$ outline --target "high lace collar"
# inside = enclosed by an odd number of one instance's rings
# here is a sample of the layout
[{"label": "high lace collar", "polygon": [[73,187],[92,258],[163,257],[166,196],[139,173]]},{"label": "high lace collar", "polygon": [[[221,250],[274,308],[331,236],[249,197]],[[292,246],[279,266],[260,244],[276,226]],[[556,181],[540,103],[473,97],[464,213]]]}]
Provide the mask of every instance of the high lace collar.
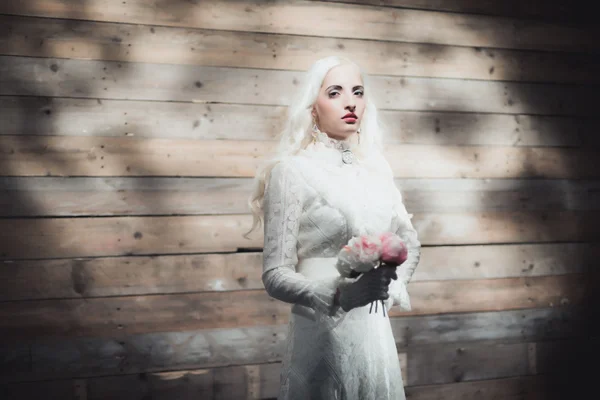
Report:
[{"label": "high lace collar", "polygon": [[[309,148],[317,150],[317,154],[322,152],[324,158],[330,159],[336,164],[349,165],[359,163],[353,152],[353,146],[349,139],[342,140],[331,138],[324,133],[320,131],[313,135],[313,140]],[[319,151],[319,149],[328,150],[323,152]]]},{"label": "high lace collar", "polygon": [[351,143],[347,140],[336,139],[329,137],[325,132],[318,132],[315,137],[315,140],[319,142],[324,144],[326,147],[334,149],[341,151],[347,150],[351,148]]}]

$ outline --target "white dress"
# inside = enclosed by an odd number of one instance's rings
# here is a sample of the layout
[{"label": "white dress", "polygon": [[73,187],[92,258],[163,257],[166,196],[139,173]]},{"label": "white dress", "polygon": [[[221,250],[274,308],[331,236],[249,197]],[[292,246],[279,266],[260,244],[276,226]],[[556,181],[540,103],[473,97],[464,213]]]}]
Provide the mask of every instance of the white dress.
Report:
[{"label": "white dress", "polygon": [[420,259],[420,244],[393,178],[389,163],[379,154],[346,165],[342,162],[340,142],[321,138],[298,154],[279,163],[273,168],[266,189],[264,203],[265,220],[263,282],[269,295],[292,305],[286,350],[283,356],[279,400],[297,399],[400,400],[405,397],[397,349],[387,314],[382,314],[381,303],[371,314],[369,305],[346,312],[333,304],[337,286],[350,283],[351,279],[342,279],[335,267],[337,252],[354,236],[392,231],[400,235],[409,247],[408,260],[398,267],[398,278],[390,286],[390,297],[385,304],[387,309],[398,303],[402,309],[411,310],[406,287]]}]

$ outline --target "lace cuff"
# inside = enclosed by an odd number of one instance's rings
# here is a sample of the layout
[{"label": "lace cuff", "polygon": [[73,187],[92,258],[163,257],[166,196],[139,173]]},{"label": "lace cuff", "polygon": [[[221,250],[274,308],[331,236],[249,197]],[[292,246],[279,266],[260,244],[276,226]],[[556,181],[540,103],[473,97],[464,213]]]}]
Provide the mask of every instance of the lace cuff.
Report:
[{"label": "lace cuff", "polygon": [[339,307],[334,304],[334,299],[338,285],[338,278],[333,278],[329,280],[323,280],[313,281],[300,274],[295,272],[292,266],[283,266],[270,269],[262,274],[263,282],[268,293],[272,297],[285,302],[290,303],[309,308],[324,315],[334,315]]},{"label": "lace cuff", "polygon": [[337,277],[329,280],[310,280],[295,270],[298,261],[297,254],[299,223],[304,201],[304,195],[302,184],[302,178],[292,167],[285,163],[279,163],[272,170],[266,190],[263,206],[265,218],[264,230],[263,271],[262,279],[266,290],[270,296],[279,300],[305,307],[326,315],[330,315],[335,312],[334,299],[338,282]]},{"label": "lace cuff", "polygon": [[397,304],[402,309],[406,311],[411,311],[412,309],[409,296],[406,285],[399,279],[391,282],[389,288],[388,292],[390,296],[385,302],[386,308],[388,310],[393,306]]}]

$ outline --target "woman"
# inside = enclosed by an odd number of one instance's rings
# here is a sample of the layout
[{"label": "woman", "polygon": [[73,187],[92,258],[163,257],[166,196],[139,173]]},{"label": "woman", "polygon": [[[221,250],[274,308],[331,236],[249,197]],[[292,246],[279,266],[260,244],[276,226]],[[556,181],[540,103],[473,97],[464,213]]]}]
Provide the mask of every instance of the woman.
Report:
[{"label": "woman", "polygon": [[[317,61],[308,72],[301,90],[289,110],[289,115],[276,156],[257,174],[255,192],[250,201],[255,217],[251,231],[260,223],[260,212],[264,211],[263,281],[269,296],[293,304],[286,347],[282,365],[280,399],[378,399],[405,399],[397,350],[387,313],[373,311],[370,303],[384,301],[386,310],[398,303],[403,309],[411,310],[406,287],[420,259],[420,244],[393,178],[392,172],[381,151],[376,110],[370,98],[364,76],[355,63],[338,57],[329,57]],[[341,278],[335,266],[337,253],[352,237],[364,234],[379,234],[386,231],[396,232],[408,244],[408,260],[396,269],[376,268],[355,279]]]}]

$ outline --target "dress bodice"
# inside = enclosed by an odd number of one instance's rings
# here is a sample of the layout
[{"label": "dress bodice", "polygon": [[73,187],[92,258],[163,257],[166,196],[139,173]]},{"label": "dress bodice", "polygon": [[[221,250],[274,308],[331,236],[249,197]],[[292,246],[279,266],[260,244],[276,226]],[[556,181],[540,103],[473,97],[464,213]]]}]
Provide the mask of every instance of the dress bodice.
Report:
[{"label": "dress bodice", "polygon": [[392,175],[385,168],[384,160],[375,157],[365,160],[356,159],[352,164],[346,164],[342,161],[339,149],[328,147],[319,142],[312,144],[306,149],[280,166],[284,173],[292,176],[295,194],[302,210],[298,223],[298,233],[297,254],[299,258],[336,256],[342,246],[346,244],[351,237],[366,234],[376,234],[392,229],[395,196]]},{"label": "dress bodice", "polygon": [[[268,291],[273,289],[285,301],[301,304],[313,308],[323,307],[330,309],[338,282],[308,282],[304,285],[293,285],[304,279],[295,270],[300,260],[311,258],[336,257],[342,247],[354,236],[365,234],[378,234],[389,231],[399,234],[405,241],[409,250],[409,258],[399,269],[400,281],[407,284],[418,261],[420,244],[410,220],[412,215],[408,214],[402,202],[401,194],[395,185],[391,168],[380,152],[358,158],[350,164],[343,163],[341,154],[342,148],[337,141],[320,136],[297,154],[280,162],[273,167],[266,189],[264,202],[265,222],[263,280]],[[402,295],[406,298],[405,289],[401,287]],[[342,146],[352,149],[351,145]]]},{"label": "dress bodice", "polygon": [[281,183],[284,179],[290,191],[280,194],[279,198],[288,196],[287,204],[294,203],[301,210],[297,219],[289,222],[296,225],[293,229],[298,231],[296,252],[299,258],[336,256],[343,245],[347,243],[351,237],[366,234],[376,234],[386,231],[396,231],[401,222],[399,219],[412,217],[396,207],[401,201],[400,194],[394,184],[392,172],[385,158],[379,153],[361,159],[357,158],[349,165],[342,161],[341,152],[352,145],[342,145],[341,141],[321,136],[298,154],[277,165],[271,175],[273,181],[280,180],[279,184],[272,185],[282,187]]}]

